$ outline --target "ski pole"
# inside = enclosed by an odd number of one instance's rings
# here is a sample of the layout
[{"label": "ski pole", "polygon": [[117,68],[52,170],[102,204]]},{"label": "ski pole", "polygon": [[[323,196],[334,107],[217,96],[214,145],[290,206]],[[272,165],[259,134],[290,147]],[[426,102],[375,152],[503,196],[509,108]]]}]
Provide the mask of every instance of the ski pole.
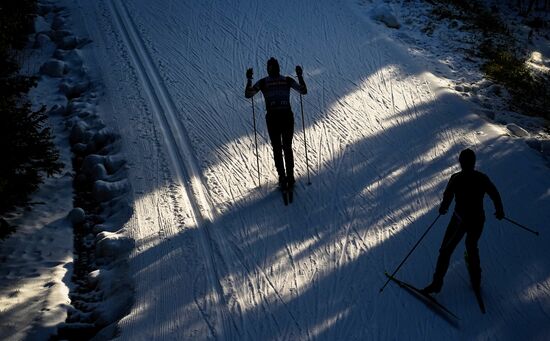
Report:
[{"label": "ski pole", "polygon": [[539,236],[539,232],[531,229],[521,224],[510,219],[506,217],[504,217],[504,219],[513,224],[519,227],[536,235]]},{"label": "ski pole", "polygon": [[255,109],[254,100],[252,96],[251,98],[252,107],[253,117],[253,123],[255,139],[255,146],[256,152],[257,166],[258,182],[258,186],[261,187],[260,177],[259,158],[258,150],[257,135],[256,123],[255,114]]},{"label": "ski pole", "polygon": [[403,260],[395,270],[390,276],[379,292],[381,293],[390,281],[392,277],[396,276],[395,275],[408,258],[416,248],[429,231],[434,225],[441,215],[440,213],[432,223],[427,229],[421,237],[416,243]]},{"label": "ski pole", "polygon": [[300,94],[300,101],[301,111],[302,121],[304,140],[304,144],[306,161],[306,165],[308,181],[307,185],[311,185],[309,169],[308,153],[307,149],[307,145],[305,127],[305,123],[304,116],[303,105],[302,94]]}]

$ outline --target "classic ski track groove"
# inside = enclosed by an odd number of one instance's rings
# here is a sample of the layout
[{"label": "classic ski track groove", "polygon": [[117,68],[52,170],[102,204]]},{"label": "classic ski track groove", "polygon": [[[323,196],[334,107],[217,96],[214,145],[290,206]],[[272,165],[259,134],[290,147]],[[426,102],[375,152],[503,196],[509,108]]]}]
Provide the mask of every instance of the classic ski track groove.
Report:
[{"label": "classic ski track groove", "polygon": [[227,308],[222,287],[216,270],[208,227],[213,222],[214,210],[207,196],[206,191],[185,127],[179,122],[176,116],[176,109],[172,99],[159,75],[143,42],[123,2],[119,1],[109,1],[109,8],[113,15],[114,21],[124,41],[130,56],[136,68],[136,72],[150,101],[155,117],[158,121],[165,140],[165,144],[176,173],[175,174],[180,192],[189,203],[192,208],[194,222],[200,231],[203,254],[208,272],[207,277],[215,289],[214,296],[219,309],[214,309],[222,314],[221,321],[213,328],[210,321],[206,321],[214,337],[222,335],[226,338],[232,339],[233,331],[236,327],[230,319],[231,315]]}]

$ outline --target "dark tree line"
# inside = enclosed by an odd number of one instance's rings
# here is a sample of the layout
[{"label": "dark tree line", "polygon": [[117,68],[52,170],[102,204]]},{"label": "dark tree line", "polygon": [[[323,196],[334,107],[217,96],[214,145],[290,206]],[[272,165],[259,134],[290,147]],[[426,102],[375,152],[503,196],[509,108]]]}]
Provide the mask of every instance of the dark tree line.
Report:
[{"label": "dark tree line", "polygon": [[542,11],[549,11],[550,9],[550,0],[513,0],[517,9],[518,9],[520,14],[526,16],[528,16],[533,10]]},{"label": "dark tree line", "polygon": [[26,45],[28,35],[33,32],[33,22],[37,7],[36,0],[5,0],[0,5],[0,215],[10,211],[16,207],[26,205],[30,194],[35,191],[43,180],[45,175],[50,176],[62,170],[62,165],[58,160],[58,153],[52,140],[51,130],[44,124],[47,118],[44,107],[33,111],[30,102],[27,97],[29,90],[36,85],[36,78],[21,75],[19,66],[15,57],[19,50]]},{"label": "dark tree line", "polygon": [[[497,8],[504,6],[514,9],[522,16],[528,16],[534,12],[541,11],[550,11],[550,0],[493,0],[491,4],[488,5],[493,8]],[[459,8],[466,8],[478,5],[478,1],[460,0],[425,0],[432,4],[451,4]]]}]

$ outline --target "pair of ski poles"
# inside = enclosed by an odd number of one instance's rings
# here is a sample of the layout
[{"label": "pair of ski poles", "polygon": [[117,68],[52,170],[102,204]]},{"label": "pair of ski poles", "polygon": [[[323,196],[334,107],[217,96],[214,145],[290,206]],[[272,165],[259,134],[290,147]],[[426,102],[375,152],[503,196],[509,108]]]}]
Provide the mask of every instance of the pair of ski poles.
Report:
[{"label": "pair of ski poles", "polygon": [[[311,185],[309,167],[308,153],[305,129],[305,122],[304,118],[303,103],[302,96],[300,93],[300,98],[301,116],[303,129],[304,141],[304,145],[306,161],[307,176],[308,180],[308,185]],[[255,146],[256,152],[257,166],[258,186],[261,187],[260,176],[259,158],[257,138],[256,120],[255,111],[254,99],[252,96],[251,98],[253,117],[253,124],[255,139]]]},{"label": "pair of ski poles", "polygon": [[[384,284],[379,291],[380,293],[384,290],[387,285],[399,270],[408,258],[410,256],[430,230],[441,216],[439,213],[436,218],[430,225],[423,234],[413,247],[397,267]],[[503,219],[515,225],[516,226],[536,235],[539,236],[539,232],[529,228],[511,219],[504,217]]]}]

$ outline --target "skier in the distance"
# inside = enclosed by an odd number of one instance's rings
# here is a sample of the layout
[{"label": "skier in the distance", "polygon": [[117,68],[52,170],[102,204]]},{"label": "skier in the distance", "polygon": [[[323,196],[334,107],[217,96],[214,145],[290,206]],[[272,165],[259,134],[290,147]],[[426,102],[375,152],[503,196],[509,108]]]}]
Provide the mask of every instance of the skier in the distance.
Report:
[{"label": "skier in the distance", "polygon": [[275,58],[271,57],[267,62],[267,70],[268,76],[261,79],[252,86],[253,71],[252,67],[246,70],[247,83],[245,93],[245,97],[250,98],[260,91],[264,96],[266,108],[266,120],[268,132],[272,146],[275,165],[279,178],[279,185],[281,188],[292,187],[295,181],[294,176],[294,161],[292,147],[292,142],[294,131],[294,115],[291,109],[290,102],[290,90],[291,88],[303,95],[307,94],[307,88],[303,78],[303,71],[300,66],[296,66],[296,74],[298,78],[298,83],[291,77],[281,75],[279,63]]},{"label": "skier in the distance", "polygon": [[501,198],[497,189],[488,176],[474,169],[476,160],[475,153],[470,149],[464,149],[459,156],[459,160],[462,170],[452,175],[444,192],[439,211],[441,215],[445,215],[454,197],[455,200],[455,208],[442,242],[432,283],[421,290],[427,294],[440,292],[443,285],[443,279],[447,271],[452,253],[462,238],[466,235],[465,243],[472,286],[475,291],[480,290],[481,280],[481,271],[478,247],[478,241],[482,233],[485,220],[483,201],[484,196],[487,192],[493,203],[496,211],[495,216],[499,221],[505,217]]}]

